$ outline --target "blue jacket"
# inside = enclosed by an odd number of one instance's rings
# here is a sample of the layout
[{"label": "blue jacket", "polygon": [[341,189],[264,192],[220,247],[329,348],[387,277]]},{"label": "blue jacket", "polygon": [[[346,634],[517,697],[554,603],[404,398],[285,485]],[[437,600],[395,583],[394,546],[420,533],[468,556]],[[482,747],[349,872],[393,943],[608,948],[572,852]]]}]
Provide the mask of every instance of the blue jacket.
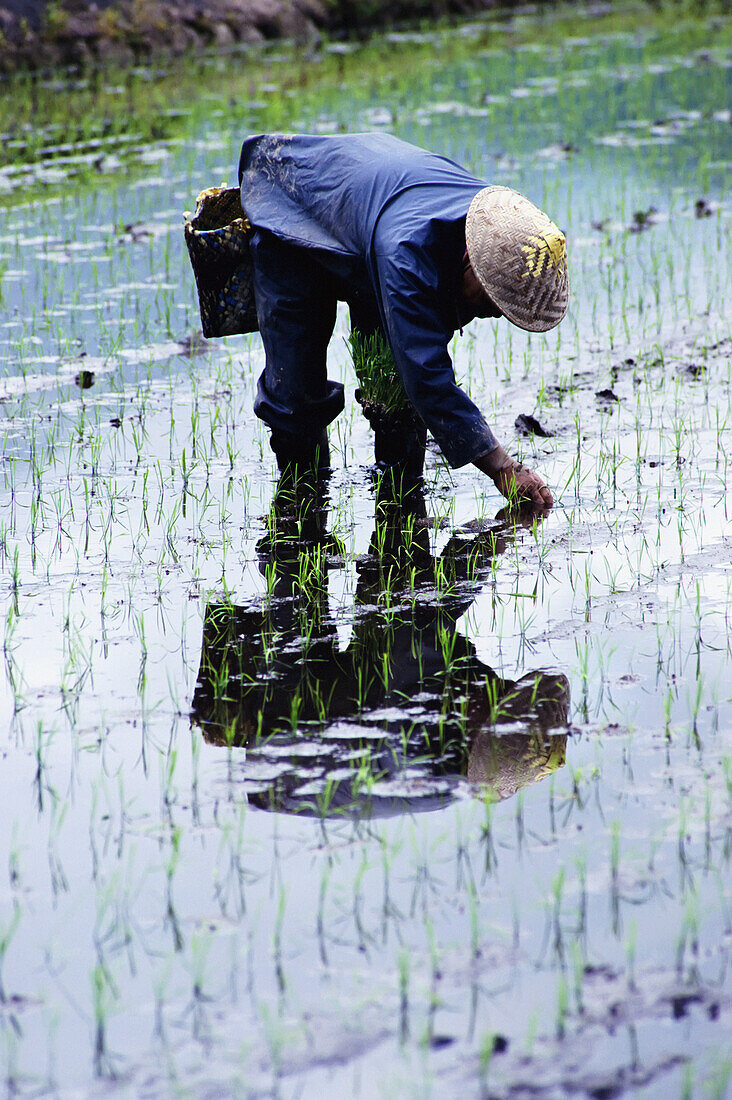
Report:
[{"label": "blue jacket", "polygon": [[243,206],[253,226],[309,252],[313,258],[357,294],[374,300],[407,394],[453,468],[463,465],[491,451],[498,443],[481,413],[456,382],[447,345],[461,322],[458,292],[465,246],[465,218],[472,198],[486,184],[447,158],[425,151],[385,133],[354,135],[320,136],[270,134],[247,138],[242,147],[239,170]]}]

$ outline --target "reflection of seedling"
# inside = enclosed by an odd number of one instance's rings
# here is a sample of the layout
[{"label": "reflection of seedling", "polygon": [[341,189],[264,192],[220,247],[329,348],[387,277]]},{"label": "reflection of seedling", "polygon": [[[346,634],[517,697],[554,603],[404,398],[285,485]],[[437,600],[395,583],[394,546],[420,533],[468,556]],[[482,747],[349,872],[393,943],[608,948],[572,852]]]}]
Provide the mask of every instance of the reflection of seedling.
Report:
[{"label": "reflection of seedling", "polygon": [[20,905],[14,905],[12,915],[0,933],[0,1004],[6,1004],[7,998],[2,977],[2,970],[8,948],[17,930],[20,921],[21,911]]},{"label": "reflection of seedling", "polygon": [[569,1012],[569,998],[567,981],[564,974],[560,973],[557,985],[556,1031],[556,1039],[561,1040],[565,1037],[566,1031],[566,1023]]},{"label": "reflection of seedling", "polygon": [[100,1077],[114,1077],[114,1073],[106,1042],[107,1018],[115,999],[114,989],[108,970],[102,962],[98,962],[94,967],[91,974],[91,982],[95,1029],[94,1052],[94,1065],[96,1075]]},{"label": "reflection of seedling", "polygon": [[409,994],[410,960],[409,951],[404,948],[400,950],[398,959],[399,971],[400,1013],[400,1042],[405,1043],[409,1036]]},{"label": "reflection of seedling", "polygon": [[581,1015],[584,1011],[583,984],[585,973],[585,961],[583,952],[579,942],[574,939],[571,944],[572,963],[573,973],[573,982],[576,1010]]}]

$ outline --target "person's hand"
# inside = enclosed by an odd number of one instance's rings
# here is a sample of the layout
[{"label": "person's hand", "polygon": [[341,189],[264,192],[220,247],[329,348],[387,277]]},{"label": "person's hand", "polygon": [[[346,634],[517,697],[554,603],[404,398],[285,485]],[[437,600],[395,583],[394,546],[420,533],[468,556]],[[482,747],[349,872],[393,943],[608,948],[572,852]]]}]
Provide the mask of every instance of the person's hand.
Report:
[{"label": "person's hand", "polygon": [[529,503],[538,509],[547,509],[553,507],[553,495],[539,475],[511,457],[500,444],[495,449],[475,461],[475,465],[493,479],[498,489],[511,503],[522,504]]},{"label": "person's hand", "polygon": [[526,467],[520,462],[514,461],[512,465],[501,469],[493,479],[498,489],[509,501],[521,504],[529,502],[539,508],[551,508],[554,502],[551,492],[538,474]]}]

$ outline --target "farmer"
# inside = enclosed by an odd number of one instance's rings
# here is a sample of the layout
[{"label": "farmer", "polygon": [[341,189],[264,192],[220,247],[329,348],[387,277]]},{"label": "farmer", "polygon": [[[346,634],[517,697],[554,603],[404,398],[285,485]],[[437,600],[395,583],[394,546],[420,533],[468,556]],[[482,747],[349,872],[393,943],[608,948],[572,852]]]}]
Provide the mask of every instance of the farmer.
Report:
[{"label": "farmer", "polygon": [[456,383],[447,346],[455,331],[476,317],[502,317],[528,331],[543,332],[553,328],[567,312],[568,282],[564,236],[548,217],[524,197],[506,187],[488,186],[455,163],[386,134],[319,136],[268,134],[248,138],[243,144],[239,167],[242,206],[255,231],[251,238],[257,318],[267,358],[258,386],[254,412],[271,428],[271,445],[281,469],[291,462],[329,462],[326,428],[344,408],[343,386],[326,378],[326,351],[334,327],[337,300],[348,302],[352,327],[367,336],[378,330],[387,339],[408,399],[453,468],[473,462],[507,497],[527,500],[540,507],[551,507],[554,499],[540,477],[510,457],[468,395]]}]

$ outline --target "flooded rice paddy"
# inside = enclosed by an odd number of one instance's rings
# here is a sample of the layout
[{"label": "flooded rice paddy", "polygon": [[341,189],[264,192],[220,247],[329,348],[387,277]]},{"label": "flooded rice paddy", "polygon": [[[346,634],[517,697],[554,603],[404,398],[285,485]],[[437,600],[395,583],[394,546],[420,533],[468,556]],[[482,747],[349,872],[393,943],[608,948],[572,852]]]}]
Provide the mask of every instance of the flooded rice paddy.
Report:
[{"label": "flooded rice paddy", "polygon": [[[730,385],[729,21],[586,17],[579,13],[468,24],[443,33],[394,35],[368,47],[233,54],[168,71],[11,85],[3,89],[0,254],[0,545],[4,667],[0,682],[0,1065],[9,1095],[486,1097],[726,1096],[732,1067],[732,787]],[[331,345],[331,372],[348,386],[347,408],[331,430],[334,471],[324,486],[278,484],[265,432],[250,410],[263,356],[257,336],[204,342],[180,226],[200,187],[232,180],[244,134],[277,127],[323,132],[384,127],[530,195],[567,231],[574,298],[566,321],[548,337],[527,336],[501,322],[475,322],[454,343],[455,370],[505,442],[543,473],[559,502],[544,520],[504,512],[494,487],[472,467],[452,472],[429,450],[425,484],[396,495],[372,467],[372,438],[355,400],[344,315]]]}]

